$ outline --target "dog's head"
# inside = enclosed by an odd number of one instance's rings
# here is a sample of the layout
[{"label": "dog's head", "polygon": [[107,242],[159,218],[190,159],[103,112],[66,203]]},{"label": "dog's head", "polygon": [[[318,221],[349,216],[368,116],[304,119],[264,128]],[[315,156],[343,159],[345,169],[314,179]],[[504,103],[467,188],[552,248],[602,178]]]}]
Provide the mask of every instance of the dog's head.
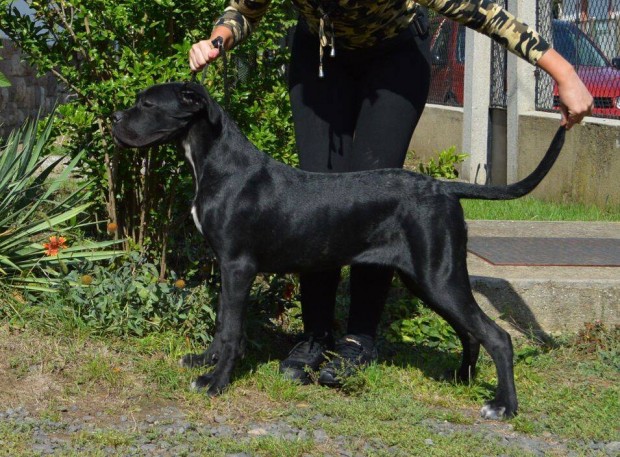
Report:
[{"label": "dog's head", "polygon": [[212,118],[217,113],[209,113],[213,108],[214,103],[203,86],[195,83],[167,83],[153,86],[139,93],[134,106],[122,111],[115,112],[112,116],[113,127],[112,131],[115,142],[122,147],[135,147],[139,148],[157,145],[173,141],[185,132],[190,123],[200,114],[205,113]]}]

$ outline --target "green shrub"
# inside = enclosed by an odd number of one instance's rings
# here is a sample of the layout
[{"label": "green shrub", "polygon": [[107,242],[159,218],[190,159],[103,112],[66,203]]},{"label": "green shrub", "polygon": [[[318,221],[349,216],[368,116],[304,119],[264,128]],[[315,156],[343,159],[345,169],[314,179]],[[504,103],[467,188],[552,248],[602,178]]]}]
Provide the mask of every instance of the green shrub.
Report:
[{"label": "green shrub", "polygon": [[[228,4],[228,0],[160,0],[153,2],[133,0],[70,0],[62,2],[35,1],[27,2],[34,15],[27,15],[12,7],[12,0],[0,0],[0,27],[21,49],[25,58],[41,72],[52,72],[73,96],[70,102],[58,108],[63,116],[55,120],[56,133],[66,139],[64,146],[72,157],[84,149],[88,150],[86,173],[92,180],[101,218],[117,223],[119,236],[127,238],[127,248],[136,247],[160,263],[160,277],[164,276],[168,255],[180,248],[172,242],[184,240],[174,232],[186,223],[193,186],[182,156],[172,147],[151,148],[147,151],[121,151],[113,144],[110,133],[110,117],[113,112],[131,105],[139,91],[155,83],[190,80],[188,54],[191,43],[209,37],[213,22]],[[291,117],[283,68],[289,51],[281,44],[295,18],[287,1],[275,0],[255,34],[240,48],[230,53],[228,82],[231,86],[231,100],[227,109],[254,143],[280,160],[295,162]],[[216,100],[223,100],[224,82],[221,59],[208,68],[206,84]]]},{"label": "green shrub", "polygon": [[115,243],[114,241],[94,242],[81,239],[83,230],[91,225],[88,221],[91,195],[88,191],[88,182],[78,181],[70,194],[57,198],[62,188],[79,169],[78,165],[83,155],[79,154],[71,161],[62,165],[60,171],[55,172],[55,168],[63,161],[63,157],[45,161],[45,153],[49,146],[53,116],[44,125],[40,126],[37,121],[27,122],[20,128],[13,131],[0,151],[0,283],[12,287],[35,289],[48,289],[63,271],[84,259],[107,259],[116,255],[116,251],[101,250]]},{"label": "green shrub", "polygon": [[393,320],[386,331],[386,339],[391,342],[398,343],[407,343],[454,352],[461,349],[460,340],[450,325],[438,315],[427,308],[417,299],[403,299],[389,306],[388,312]]},{"label": "green shrub", "polygon": [[82,325],[96,333],[102,334],[143,336],[150,333],[173,330],[195,341],[206,344],[210,341],[215,325],[215,314],[217,295],[212,287],[205,286],[189,288],[184,280],[172,273],[167,281],[160,280],[157,266],[147,261],[135,252],[129,254],[124,260],[105,266],[85,262],[62,279],[56,292],[40,298],[42,307],[65,311],[65,315],[71,315]]},{"label": "green shrub", "polygon": [[457,165],[463,162],[467,158],[467,154],[456,154],[456,147],[451,147],[440,152],[436,161],[432,157],[427,164],[419,163],[418,172],[437,178],[454,179],[458,178],[458,174]]}]

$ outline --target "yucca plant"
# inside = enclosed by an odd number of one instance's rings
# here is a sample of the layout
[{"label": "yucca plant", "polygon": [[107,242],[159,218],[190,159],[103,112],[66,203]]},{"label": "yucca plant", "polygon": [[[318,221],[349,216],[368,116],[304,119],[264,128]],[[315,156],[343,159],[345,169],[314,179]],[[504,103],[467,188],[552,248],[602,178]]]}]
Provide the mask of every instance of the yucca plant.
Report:
[{"label": "yucca plant", "polygon": [[[94,242],[73,240],[71,234],[79,232],[92,222],[86,221],[86,211],[92,205],[88,182],[75,180],[77,186],[68,197],[59,198],[59,189],[73,179],[83,153],[64,164],[64,158],[46,159],[44,153],[49,145],[53,121],[53,114],[42,124],[37,120],[28,121],[21,127],[12,132],[0,150],[0,283],[14,287],[38,290],[49,290],[55,278],[66,272],[70,265],[83,259],[100,260],[109,258],[119,254],[114,250],[107,250],[115,241]],[[52,173],[62,163],[60,172]]]}]

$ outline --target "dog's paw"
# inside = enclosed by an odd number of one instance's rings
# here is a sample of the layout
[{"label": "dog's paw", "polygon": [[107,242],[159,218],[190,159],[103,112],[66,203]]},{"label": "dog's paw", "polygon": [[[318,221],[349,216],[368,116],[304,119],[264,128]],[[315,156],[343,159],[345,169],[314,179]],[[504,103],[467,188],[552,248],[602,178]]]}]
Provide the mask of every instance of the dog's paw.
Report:
[{"label": "dog's paw", "polygon": [[224,391],[228,383],[218,381],[216,377],[209,373],[200,376],[193,381],[190,386],[191,390],[199,392],[203,392],[211,397],[219,395]]},{"label": "dog's paw", "polygon": [[200,376],[193,381],[192,382],[190,386],[191,390],[197,391],[201,391],[209,387],[212,377],[210,374],[205,374]]},{"label": "dog's paw", "polygon": [[516,416],[516,409],[510,410],[505,407],[495,403],[496,402],[488,402],[480,409],[480,414],[483,419],[490,420],[498,420],[507,419]]}]

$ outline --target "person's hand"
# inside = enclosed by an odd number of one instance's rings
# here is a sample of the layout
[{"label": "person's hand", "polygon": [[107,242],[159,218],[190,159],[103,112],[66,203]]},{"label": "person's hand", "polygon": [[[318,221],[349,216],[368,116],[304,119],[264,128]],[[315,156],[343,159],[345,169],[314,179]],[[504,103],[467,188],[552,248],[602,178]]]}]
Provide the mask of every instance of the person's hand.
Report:
[{"label": "person's hand", "polygon": [[203,69],[208,64],[214,60],[219,56],[219,49],[213,46],[211,38],[207,40],[203,40],[193,45],[190,50],[189,55],[189,62],[190,68],[193,72],[197,72]]},{"label": "person's hand", "polygon": [[591,114],[593,105],[593,97],[575,71],[560,82],[558,80],[558,90],[560,105],[560,110],[562,117],[561,125],[565,126],[568,131],[573,125],[581,123],[584,117]]},{"label": "person's hand", "polygon": [[549,49],[539,60],[537,65],[548,73],[555,81],[558,87],[559,101],[560,101],[561,123],[568,130],[574,125],[580,123],[586,115],[591,114],[593,105],[593,98],[571,64],[562,57],[558,52],[553,49]]}]

